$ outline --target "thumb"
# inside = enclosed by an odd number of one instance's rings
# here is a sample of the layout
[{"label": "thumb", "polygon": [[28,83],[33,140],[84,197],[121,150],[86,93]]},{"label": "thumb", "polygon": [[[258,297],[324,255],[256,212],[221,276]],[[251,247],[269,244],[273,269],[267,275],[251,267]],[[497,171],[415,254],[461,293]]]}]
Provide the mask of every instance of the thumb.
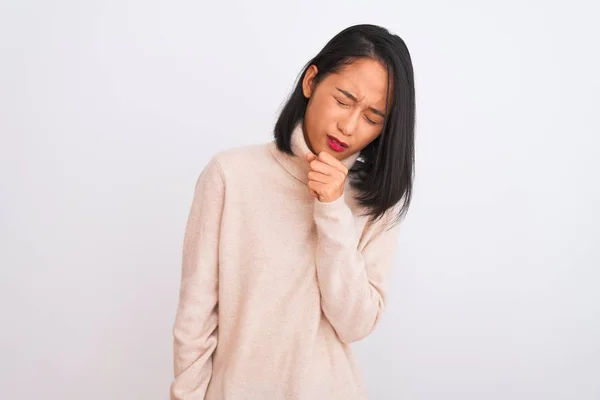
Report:
[{"label": "thumb", "polygon": [[310,162],[317,158],[317,157],[314,153],[310,152],[306,154],[305,159],[309,162]]}]

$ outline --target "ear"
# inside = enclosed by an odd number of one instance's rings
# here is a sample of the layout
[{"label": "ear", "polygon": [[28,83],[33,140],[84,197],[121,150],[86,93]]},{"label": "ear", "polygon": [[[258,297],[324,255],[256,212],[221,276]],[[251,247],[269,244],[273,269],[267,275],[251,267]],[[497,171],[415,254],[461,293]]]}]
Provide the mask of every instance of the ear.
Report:
[{"label": "ear", "polygon": [[303,93],[306,98],[310,98],[314,90],[314,79],[318,73],[318,69],[316,65],[312,64],[307,69],[302,83],[302,87]]}]

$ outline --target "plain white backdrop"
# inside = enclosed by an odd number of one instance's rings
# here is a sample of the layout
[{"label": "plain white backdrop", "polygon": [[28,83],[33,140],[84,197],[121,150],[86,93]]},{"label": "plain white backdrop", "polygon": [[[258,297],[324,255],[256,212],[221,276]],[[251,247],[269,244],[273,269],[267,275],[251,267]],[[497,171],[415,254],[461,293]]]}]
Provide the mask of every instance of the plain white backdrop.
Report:
[{"label": "plain white backdrop", "polygon": [[166,399],[172,376],[172,325],[177,302],[183,231],[197,176],[216,150],[268,141],[278,112],[302,67],[338,31],[357,22],[384,25],[405,40],[413,57],[417,96],[417,158],[414,202],[405,221],[386,314],[376,332],[355,347],[372,399],[437,400],[600,400],[600,75],[598,3],[593,1],[413,1],[323,2],[81,1],[0,0],[0,311],[0,397],[4,399]]}]

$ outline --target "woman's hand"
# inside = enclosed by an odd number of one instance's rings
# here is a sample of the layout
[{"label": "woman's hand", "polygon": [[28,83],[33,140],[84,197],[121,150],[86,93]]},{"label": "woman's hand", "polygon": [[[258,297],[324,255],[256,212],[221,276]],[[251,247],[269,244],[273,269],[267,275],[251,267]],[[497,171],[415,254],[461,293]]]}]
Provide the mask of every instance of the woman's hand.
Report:
[{"label": "woman's hand", "polygon": [[318,156],[312,153],[306,154],[306,159],[310,166],[310,170],[308,173],[308,182],[307,184],[310,194],[321,202],[332,202],[342,196],[344,189],[345,182],[348,172],[348,170],[344,164],[329,153],[321,151]]}]

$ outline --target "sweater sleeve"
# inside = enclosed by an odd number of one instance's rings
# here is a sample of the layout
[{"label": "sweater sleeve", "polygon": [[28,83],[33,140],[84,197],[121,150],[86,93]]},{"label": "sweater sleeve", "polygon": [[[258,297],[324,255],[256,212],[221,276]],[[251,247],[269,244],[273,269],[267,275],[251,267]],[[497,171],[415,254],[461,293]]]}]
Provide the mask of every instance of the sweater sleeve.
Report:
[{"label": "sweater sleeve", "polygon": [[362,250],[359,249],[360,235],[355,224],[355,218],[343,195],[333,202],[324,203],[315,198],[314,207],[314,217],[317,229],[316,266],[321,298],[321,305],[323,312],[343,342],[349,343],[362,339],[373,331],[379,320],[383,311],[386,291],[386,281],[390,267],[394,262],[398,247],[399,223],[389,226],[384,224],[389,221],[389,213],[368,228],[373,230]]},{"label": "sweater sleeve", "polygon": [[217,345],[218,262],[218,244],[222,210],[225,191],[223,176],[218,162],[213,158],[202,171],[196,183],[194,196],[188,218],[184,237],[179,301],[173,329],[174,343],[174,370],[175,378],[171,384],[170,393],[171,400],[195,399],[203,400],[212,374],[212,355]]}]

